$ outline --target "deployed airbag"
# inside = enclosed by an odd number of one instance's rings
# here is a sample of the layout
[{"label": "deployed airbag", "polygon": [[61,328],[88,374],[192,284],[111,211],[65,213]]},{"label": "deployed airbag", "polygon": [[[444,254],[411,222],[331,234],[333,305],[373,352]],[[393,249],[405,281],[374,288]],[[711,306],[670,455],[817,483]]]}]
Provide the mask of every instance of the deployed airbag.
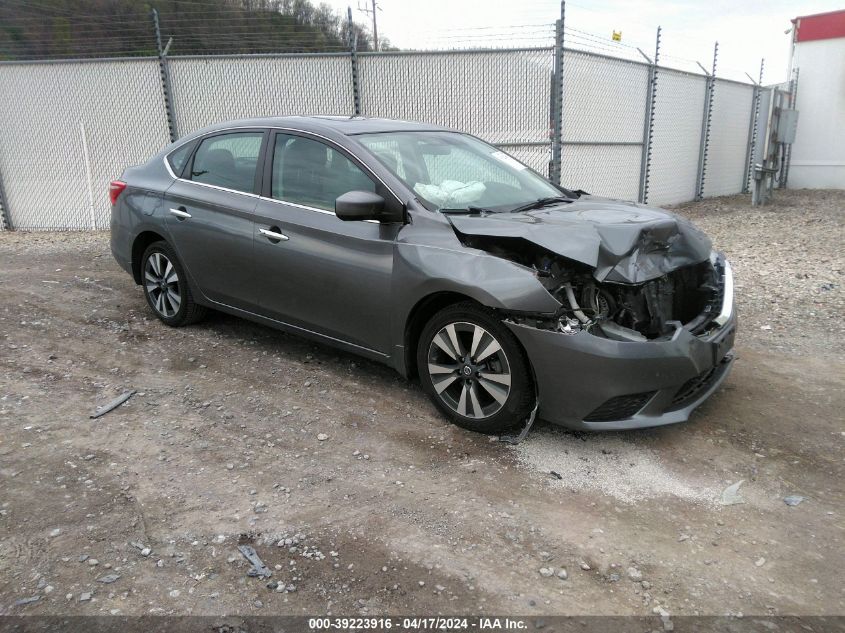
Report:
[{"label": "deployed airbag", "polygon": [[479,181],[462,182],[451,180],[445,180],[439,185],[418,183],[414,184],[414,191],[424,198],[440,207],[447,208],[457,205],[465,205],[478,200],[484,193],[486,189],[485,185]]}]

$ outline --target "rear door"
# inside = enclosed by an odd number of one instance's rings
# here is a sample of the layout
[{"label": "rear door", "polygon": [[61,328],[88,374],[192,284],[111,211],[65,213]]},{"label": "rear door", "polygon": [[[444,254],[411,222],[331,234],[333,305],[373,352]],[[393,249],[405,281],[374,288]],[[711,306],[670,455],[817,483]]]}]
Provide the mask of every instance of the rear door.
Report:
[{"label": "rear door", "polygon": [[354,190],[374,191],[384,196],[391,195],[350,155],[336,146],[306,135],[278,132],[268,149],[263,198],[257,204],[255,219],[255,274],[260,289],[258,297],[260,312],[269,317],[360,347],[386,354],[390,352],[390,296],[394,241],[401,225],[364,221],[342,221],[334,214],[334,202],[339,195]]},{"label": "rear door", "polygon": [[202,293],[212,301],[248,310],[255,309],[257,292],[254,282],[252,253],[254,213],[260,191],[262,172],[260,168],[268,135],[266,130],[251,129],[215,133],[202,139],[178,178],[165,194],[166,222],[174,247],[192,279]]}]

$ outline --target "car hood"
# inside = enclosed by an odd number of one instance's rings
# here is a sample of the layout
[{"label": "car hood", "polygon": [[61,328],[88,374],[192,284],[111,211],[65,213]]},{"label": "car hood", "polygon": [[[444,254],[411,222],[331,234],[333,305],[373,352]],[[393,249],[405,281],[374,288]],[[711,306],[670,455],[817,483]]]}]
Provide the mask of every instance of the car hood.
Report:
[{"label": "car hood", "polygon": [[464,235],[484,237],[522,238],[565,258],[586,264],[594,269],[594,277],[599,281],[636,284],[657,278],[676,269],[705,261],[709,258],[712,246],[708,237],[689,222],[666,211],[638,204],[585,195],[573,202],[520,213],[498,213],[479,216],[447,215],[455,230]]}]

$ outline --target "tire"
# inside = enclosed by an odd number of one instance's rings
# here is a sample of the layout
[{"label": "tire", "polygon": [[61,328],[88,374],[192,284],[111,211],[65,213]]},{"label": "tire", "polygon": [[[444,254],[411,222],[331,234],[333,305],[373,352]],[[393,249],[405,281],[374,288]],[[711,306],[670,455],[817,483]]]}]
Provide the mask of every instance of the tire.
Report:
[{"label": "tire", "polygon": [[464,302],[446,307],[433,316],[422,331],[416,352],[418,374],[424,390],[438,408],[455,424],[469,430],[487,434],[496,434],[522,423],[534,407],[535,395],[529,364],[524,352],[514,335],[506,328],[492,311],[471,302]]},{"label": "tire", "polygon": [[148,304],[156,316],[165,324],[172,327],[180,327],[194,323],[202,319],[206,313],[206,308],[195,302],[188,284],[184,268],[170,245],[164,241],[157,241],[148,246],[141,257],[141,284]]}]

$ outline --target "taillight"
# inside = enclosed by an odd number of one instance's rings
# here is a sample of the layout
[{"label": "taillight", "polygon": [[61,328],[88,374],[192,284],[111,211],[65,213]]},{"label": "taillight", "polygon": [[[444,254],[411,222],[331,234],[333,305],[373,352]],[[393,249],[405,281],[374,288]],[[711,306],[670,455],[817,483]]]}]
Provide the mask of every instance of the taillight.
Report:
[{"label": "taillight", "polygon": [[126,182],[115,180],[110,182],[109,187],[109,197],[112,205],[116,204],[117,199],[127,186]]}]

